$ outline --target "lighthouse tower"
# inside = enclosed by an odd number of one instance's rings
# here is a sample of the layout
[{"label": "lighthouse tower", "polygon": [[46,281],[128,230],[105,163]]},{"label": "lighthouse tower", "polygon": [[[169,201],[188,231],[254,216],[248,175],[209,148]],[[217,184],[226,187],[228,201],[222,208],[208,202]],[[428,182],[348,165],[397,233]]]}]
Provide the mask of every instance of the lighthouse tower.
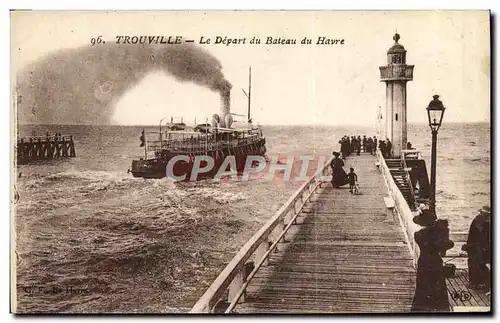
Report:
[{"label": "lighthouse tower", "polygon": [[407,141],[407,110],[406,87],[406,82],[413,80],[413,71],[414,65],[406,65],[406,50],[399,42],[400,36],[397,32],[393,38],[395,42],[393,46],[387,51],[387,65],[378,67],[380,68],[381,81],[386,83],[386,111],[385,134],[386,138],[380,138],[384,139],[388,138],[392,144],[392,155],[395,157],[401,157],[401,150],[406,149]]}]

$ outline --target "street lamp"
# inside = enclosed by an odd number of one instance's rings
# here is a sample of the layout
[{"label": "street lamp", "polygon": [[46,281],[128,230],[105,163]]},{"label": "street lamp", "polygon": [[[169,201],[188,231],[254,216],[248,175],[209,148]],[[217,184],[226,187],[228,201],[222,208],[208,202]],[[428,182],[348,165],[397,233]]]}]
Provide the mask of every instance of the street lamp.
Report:
[{"label": "street lamp", "polygon": [[439,95],[434,95],[427,108],[429,127],[431,128],[432,136],[431,164],[431,198],[430,209],[435,216],[436,192],[436,174],[437,152],[437,134],[439,129],[441,125],[445,110],[443,103],[439,99]]}]

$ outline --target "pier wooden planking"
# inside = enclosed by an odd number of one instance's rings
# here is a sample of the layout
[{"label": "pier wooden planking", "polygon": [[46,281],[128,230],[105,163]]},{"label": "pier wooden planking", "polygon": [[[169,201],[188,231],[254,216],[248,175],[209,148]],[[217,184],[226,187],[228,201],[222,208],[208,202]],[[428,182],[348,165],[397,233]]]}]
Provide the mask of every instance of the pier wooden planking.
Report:
[{"label": "pier wooden planking", "polygon": [[487,290],[476,290],[470,289],[467,270],[460,268],[458,268],[455,276],[446,279],[449,302],[450,302],[451,311],[458,312],[488,312],[491,308],[491,300]]},{"label": "pier wooden planking", "polygon": [[405,238],[397,216],[387,209],[383,198],[387,196],[387,189],[380,171],[375,167],[376,157],[364,154],[360,156],[349,157],[345,162],[345,168],[354,167],[359,179],[360,195],[350,195],[348,186],[338,189],[333,189],[330,184],[323,184],[299,216],[297,222],[286,235],[286,241],[278,246],[278,250],[271,255],[268,266],[261,268],[251,282],[247,290],[245,302],[236,305],[235,312],[268,313],[276,312],[291,313],[337,313],[410,312],[414,293],[416,274]]}]

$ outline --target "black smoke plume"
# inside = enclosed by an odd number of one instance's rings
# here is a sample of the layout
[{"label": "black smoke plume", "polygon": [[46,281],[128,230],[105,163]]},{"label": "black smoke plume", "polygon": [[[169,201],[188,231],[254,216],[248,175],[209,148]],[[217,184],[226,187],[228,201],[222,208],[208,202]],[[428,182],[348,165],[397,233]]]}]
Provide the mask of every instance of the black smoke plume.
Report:
[{"label": "black smoke plume", "polygon": [[[19,123],[68,124],[110,124],[115,102],[129,89],[135,85],[147,74],[154,71],[163,71],[171,75],[180,82],[192,82],[215,91],[220,91],[231,86],[222,73],[222,66],[218,59],[203,49],[193,44],[167,45],[128,45],[109,43],[96,46],[62,50],[47,56],[27,66],[17,74],[17,82],[16,86],[18,106],[17,114]],[[140,113],[141,107],[137,107],[137,113]]]}]

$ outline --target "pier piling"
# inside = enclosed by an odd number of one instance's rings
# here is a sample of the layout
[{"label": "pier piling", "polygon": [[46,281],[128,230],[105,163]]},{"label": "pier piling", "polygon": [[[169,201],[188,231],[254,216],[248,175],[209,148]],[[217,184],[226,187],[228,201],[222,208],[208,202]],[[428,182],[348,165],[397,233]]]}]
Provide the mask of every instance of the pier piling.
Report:
[{"label": "pier piling", "polygon": [[68,136],[56,135],[52,137],[47,135],[46,137],[40,137],[18,138],[16,150],[17,150],[17,164],[27,164],[34,161],[41,160],[49,160],[54,158],[67,157],[76,157],[76,153],[74,143],[73,136]]}]

